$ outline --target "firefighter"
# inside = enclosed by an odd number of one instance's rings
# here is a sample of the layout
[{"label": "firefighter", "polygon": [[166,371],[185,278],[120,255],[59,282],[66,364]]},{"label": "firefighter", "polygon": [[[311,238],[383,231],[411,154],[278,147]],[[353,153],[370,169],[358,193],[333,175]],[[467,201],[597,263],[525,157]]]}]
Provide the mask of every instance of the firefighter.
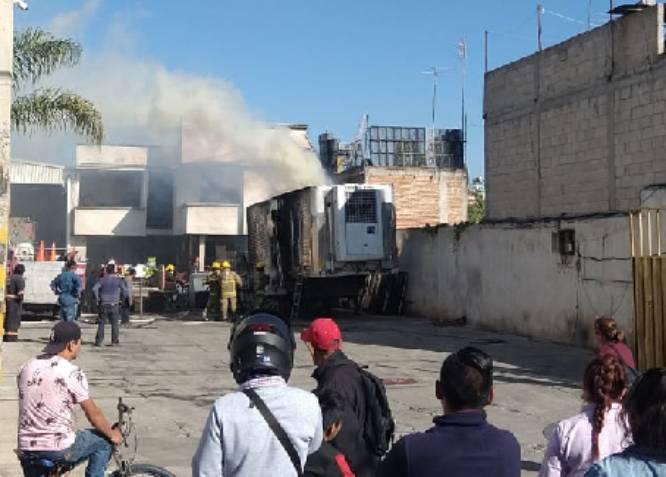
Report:
[{"label": "firefighter", "polygon": [[211,265],[211,270],[206,280],[209,290],[209,296],[205,312],[205,318],[214,320],[219,319],[220,307],[220,275],[221,263],[216,260]]},{"label": "firefighter", "polygon": [[164,301],[165,306],[168,311],[173,311],[176,307],[177,295],[176,278],[175,273],[176,267],[172,264],[167,264],[164,268],[164,279],[163,283]]},{"label": "firefighter", "polygon": [[231,269],[231,265],[229,261],[225,260],[222,264],[222,271],[220,275],[221,303],[220,309],[223,322],[231,319],[232,321],[237,309],[237,291],[242,287],[242,281],[239,275]]}]

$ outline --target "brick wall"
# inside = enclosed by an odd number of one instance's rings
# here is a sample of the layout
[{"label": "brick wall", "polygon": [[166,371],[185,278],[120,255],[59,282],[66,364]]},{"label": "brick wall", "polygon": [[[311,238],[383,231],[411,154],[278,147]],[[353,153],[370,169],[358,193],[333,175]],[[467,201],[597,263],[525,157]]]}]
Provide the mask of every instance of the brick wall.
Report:
[{"label": "brick wall", "polygon": [[528,217],[613,211],[623,211],[640,204],[640,190],[647,186],[666,181],[666,63],[664,55],[664,5],[658,5],[575,37],[565,42],[486,74],[485,88],[485,135],[488,214],[491,218]]},{"label": "brick wall", "polygon": [[462,170],[448,171],[443,172],[443,180],[446,186],[447,201],[446,214],[446,219],[444,222],[451,224],[455,224],[467,221],[468,215],[469,195],[468,180],[466,172]]},{"label": "brick wall", "polygon": [[377,184],[387,184],[392,186],[396,211],[396,222],[399,229],[420,227],[445,223],[458,223],[467,220],[467,173],[463,170],[448,171],[431,168],[405,167],[365,167],[367,168],[353,170],[338,176],[338,182]]}]

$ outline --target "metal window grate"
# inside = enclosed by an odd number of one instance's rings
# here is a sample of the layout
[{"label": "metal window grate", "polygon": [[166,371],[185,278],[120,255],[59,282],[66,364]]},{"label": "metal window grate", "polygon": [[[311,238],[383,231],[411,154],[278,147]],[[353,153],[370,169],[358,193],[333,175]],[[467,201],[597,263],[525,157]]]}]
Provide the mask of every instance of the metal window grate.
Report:
[{"label": "metal window grate", "polygon": [[345,217],[347,223],[364,223],[373,224],[377,223],[377,209],[376,192],[373,190],[359,190],[351,192],[347,192],[347,198],[345,208]]}]

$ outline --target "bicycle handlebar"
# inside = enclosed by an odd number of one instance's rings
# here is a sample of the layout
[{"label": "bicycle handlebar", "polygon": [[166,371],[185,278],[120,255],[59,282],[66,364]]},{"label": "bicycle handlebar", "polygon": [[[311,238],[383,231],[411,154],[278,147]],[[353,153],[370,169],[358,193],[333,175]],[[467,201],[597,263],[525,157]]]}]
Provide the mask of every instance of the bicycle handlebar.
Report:
[{"label": "bicycle handlebar", "polygon": [[122,398],[123,397],[118,397],[118,402],[117,409],[120,414],[129,413],[131,412],[132,408],[123,403]]}]

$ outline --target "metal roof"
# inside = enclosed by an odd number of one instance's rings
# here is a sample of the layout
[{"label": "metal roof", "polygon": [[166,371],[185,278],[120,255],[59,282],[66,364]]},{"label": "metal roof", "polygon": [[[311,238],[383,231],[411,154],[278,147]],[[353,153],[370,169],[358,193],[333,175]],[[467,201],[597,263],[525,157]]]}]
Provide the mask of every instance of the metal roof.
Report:
[{"label": "metal roof", "polygon": [[64,166],[37,162],[18,160],[12,159],[10,163],[10,184],[35,184],[58,185],[64,186]]}]

